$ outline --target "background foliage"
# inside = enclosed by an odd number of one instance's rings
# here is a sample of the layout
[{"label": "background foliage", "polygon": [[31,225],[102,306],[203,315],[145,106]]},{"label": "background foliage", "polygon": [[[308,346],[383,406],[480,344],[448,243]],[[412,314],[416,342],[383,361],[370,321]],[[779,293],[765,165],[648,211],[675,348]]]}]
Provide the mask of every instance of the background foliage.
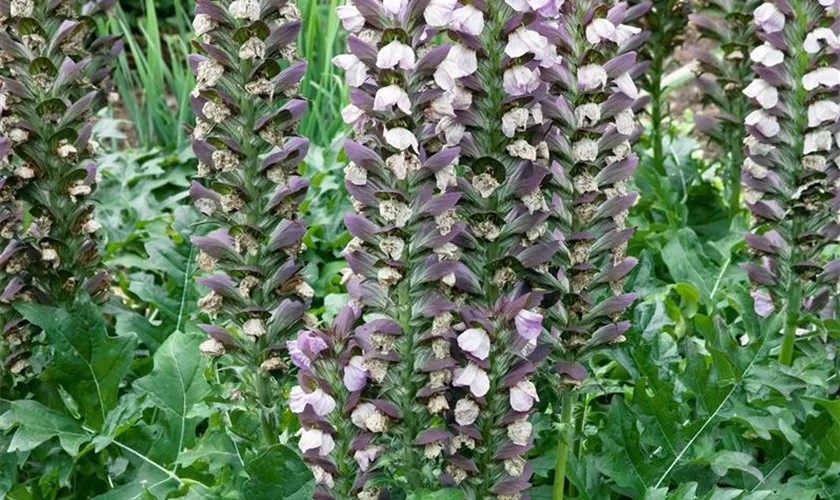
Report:
[{"label": "background foliage", "polygon": [[[195,167],[186,130],[192,119],[187,99],[194,82],[187,63],[192,5],[185,1],[124,1],[105,29],[122,34],[127,44],[115,77],[121,101],[99,121],[96,132],[106,145],[97,213],[106,230],[105,261],[117,274],[118,289],[107,309],[113,328],[86,302],[64,311],[30,306],[19,311],[45,331],[55,359],[36,383],[14,385],[4,377],[0,405],[0,496],[16,499],[65,498],[235,498],[310,498],[315,483],[293,446],[260,447],[259,420],[248,399],[208,366],[197,347],[204,337],[195,325],[197,290],[192,280],[197,252],[188,237],[203,230],[184,198]],[[635,183],[642,196],[630,215],[638,229],[628,252],[641,260],[628,285],[645,298],[635,306],[629,341],[597,357],[576,412],[577,435],[569,471],[575,499],[626,498],[653,500],[730,499],[840,499],[840,410],[837,347],[840,323],[827,319],[799,337],[800,355],[791,368],[778,365],[779,324],[755,315],[746,277],[737,264],[747,259],[742,236],[748,225],[744,213],[730,214],[722,163],[693,130],[693,109],[681,107],[654,116],[639,151],[642,158]],[[341,142],[346,131],[338,116],[346,100],[346,87],[330,61],[345,45],[335,11],[337,0],[299,0],[304,22],[298,45],[310,67],[301,88],[311,105],[300,131],[314,143],[302,172],[313,181],[304,208],[309,229],[306,239],[307,276],[316,293],[314,313],[329,321],[347,298],[340,284],[341,250],[349,239],[341,220],[349,204],[343,188]],[[531,453],[535,471],[533,499],[550,498],[558,428],[552,425],[557,409],[547,374],[538,386],[542,403],[537,419],[538,444]],[[690,102],[691,58],[662,56],[655,81],[664,100]],[[278,404],[286,444],[294,442],[297,420]],[[458,498],[457,494],[417,492],[410,498]]]}]

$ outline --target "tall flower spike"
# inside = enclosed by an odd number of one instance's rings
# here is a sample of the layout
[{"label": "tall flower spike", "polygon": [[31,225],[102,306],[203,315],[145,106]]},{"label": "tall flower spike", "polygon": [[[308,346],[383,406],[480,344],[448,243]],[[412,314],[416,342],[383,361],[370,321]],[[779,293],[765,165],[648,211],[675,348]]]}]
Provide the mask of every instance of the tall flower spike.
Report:
[{"label": "tall flower spike", "polygon": [[[670,101],[662,82],[672,67],[674,50],[683,44],[685,30],[688,25],[687,18],[693,7],[694,0],[638,0],[630,2],[633,9],[646,11],[645,15],[639,19],[639,23],[650,36],[639,48],[639,57],[647,62],[645,68],[639,78],[639,86],[649,97],[647,108],[650,121],[648,143],[651,150],[654,171],[659,175],[666,176],[664,161],[667,156],[663,142],[667,137],[670,120]],[[626,37],[638,35],[642,28],[626,25],[622,30]]]},{"label": "tall flower spike", "polygon": [[460,299],[461,322],[453,326],[456,337],[453,349],[457,366],[453,373],[450,420],[453,435],[444,437],[450,443],[442,483],[456,485],[476,497],[519,498],[528,487],[533,468],[522,457],[532,446],[532,427],[529,419],[538,397],[530,378],[540,354],[534,352],[542,327],[542,316],[538,309],[544,290],[560,288],[550,264],[561,245],[558,236],[547,230],[551,200],[543,185],[550,175],[549,162],[551,143],[546,137],[542,101],[548,88],[540,74],[554,71],[561,64],[554,44],[541,32],[558,18],[561,2],[549,2],[536,9],[529,3],[497,1],[448,6],[447,2],[431,2],[429,9],[447,14],[435,18],[435,26],[446,27],[453,46],[448,55],[471,62],[458,65],[470,71],[458,74],[441,65],[446,92],[427,106],[427,115],[443,109],[449,112],[433,131],[441,145],[458,144],[463,152],[458,167],[458,187],[465,195],[458,214],[468,223],[471,236],[477,242],[464,259],[479,278],[482,290]]},{"label": "tall flower spike", "polygon": [[[350,34],[347,40],[350,53],[337,56],[333,62],[344,70],[352,101],[342,114],[354,127],[357,137],[344,145],[349,160],[345,182],[357,211],[344,219],[353,238],[344,252],[349,265],[348,290],[353,297],[366,306],[367,322],[356,330],[355,341],[346,355],[345,379],[356,397],[348,408],[365,450],[381,449],[382,453],[364,453],[356,457],[361,469],[354,492],[369,499],[390,487],[406,487],[411,490],[435,487],[436,479],[422,472],[434,470],[451,433],[443,414],[451,408],[446,396],[455,363],[450,353],[454,325],[458,322],[456,299],[464,292],[478,292],[477,279],[461,261],[462,251],[472,244],[464,223],[458,220],[456,208],[461,196],[456,187],[455,168],[459,154],[459,126],[453,122],[454,107],[463,107],[440,98],[448,90],[454,90],[454,79],[475,70],[475,53],[451,46],[427,47],[441,18],[453,9],[430,3],[357,0],[339,8],[339,15]],[[434,139],[435,129],[447,134],[450,140],[443,145]]]},{"label": "tall flower spike", "polygon": [[755,79],[742,91],[753,101],[753,110],[745,119],[747,133],[743,177],[746,204],[753,216],[753,229],[745,238],[755,261],[743,265],[754,285],[753,295],[757,313],[765,317],[775,312],[785,315],[784,335],[779,358],[784,365],[792,362],[797,328],[807,328],[810,317],[820,315],[833,302],[840,261],[825,263],[824,250],[840,235],[840,173],[837,162],[839,136],[835,136],[840,116],[840,72],[836,63],[840,48],[840,25],[835,18],[836,8],[816,0],[765,2],[754,10],[754,19],[756,34],[753,52]]},{"label": "tall flower spike", "polygon": [[248,369],[242,372],[245,380],[254,380],[260,403],[264,439],[268,444],[278,441],[270,373],[282,373],[285,366],[278,347],[294,335],[314,293],[300,274],[302,266],[297,262],[305,229],[298,210],[309,183],[296,173],[308,150],[308,141],[295,135],[296,125],[307,105],[298,95],[298,86],[307,65],[297,59],[294,41],[300,27],[300,16],[294,2],[222,1],[198,0],[195,10],[194,28],[198,39],[193,43],[200,53],[189,58],[197,80],[191,103],[198,119],[193,134],[193,149],[199,161],[198,174],[189,192],[196,206],[217,228],[210,233],[192,238],[199,249],[198,266],[208,275],[197,280],[208,292],[199,301],[200,309],[214,323],[203,326],[209,337],[201,347],[203,353],[217,357],[227,352]]},{"label": "tall flower spike", "polygon": [[704,104],[712,106],[717,110],[715,114],[699,114],[695,116],[695,127],[721,148],[723,161],[722,169],[729,206],[730,218],[741,212],[741,168],[744,158],[744,140],[747,136],[743,123],[750,110],[749,99],[742,92],[745,86],[752,78],[752,66],[756,64],[769,67],[779,63],[783,54],[770,43],[754,48],[755,28],[753,21],[753,11],[761,5],[762,0],[746,0],[734,2],[706,1],[697,3],[696,12],[689,16],[691,23],[698,28],[704,38],[714,42],[716,50],[695,49],[695,56],[699,62],[697,84],[703,96]]},{"label": "tall flower spike", "polygon": [[297,338],[286,343],[292,361],[299,369],[299,384],[291,389],[290,409],[297,414],[301,423],[298,445],[317,482],[316,499],[339,498],[350,498],[355,476],[359,470],[365,471],[383,450],[381,446],[370,446],[362,439],[358,439],[359,433],[344,408],[348,405],[353,394],[351,389],[361,383],[363,374],[353,371],[358,368],[357,360],[344,356],[353,338],[354,329],[362,311],[354,301],[342,309],[329,328],[299,331]]},{"label": "tall flower spike", "polygon": [[635,80],[645,66],[637,61],[636,49],[647,37],[647,33],[632,28],[633,22],[644,13],[645,4],[630,9],[624,2],[612,6],[596,1],[565,3],[560,25],[545,32],[557,45],[563,62],[555,71],[542,75],[552,86],[542,106],[551,125],[546,134],[552,144],[551,176],[546,189],[553,195],[551,228],[565,244],[558,258],[559,268],[554,274],[562,286],[546,296],[543,305],[546,311],[546,323],[554,343],[552,357],[562,395],[564,433],[559,440],[555,478],[555,498],[562,498],[567,454],[572,440],[575,389],[584,381],[586,374],[582,361],[598,348],[622,341],[630,325],[621,317],[636,298],[635,294],[624,292],[624,277],[636,266],[637,260],[626,255],[627,242],[635,230],[626,224],[628,211],[638,197],[636,192],[628,192],[627,184],[638,162],[630,144],[639,136],[634,111],[641,103]]},{"label": "tall flower spike", "polygon": [[[95,158],[98,144],[91,138],[95,112],[110,90],[111,63],[123,46],[116,36],[96,37],[96,17],[105,16],[113,1],[90,2],[83,7],[76,1],[54,2],[28,0],[0,4],[0,16],[3,20],[0,35],[0,114],[0,234],[4,247],[0,257],[2,294],[0,298],[6,368],[15,376],[29,368],[28,340],[36,333],[10,306],[16,301],[34,301],[49,304],[69,303],[81,293],[87,293],[96,301],[104,301],[109,291],[110,275],[101,266],[97,235],[100,225],[94,218],[94,208],[90,200],[98,180]],[[32,217],[23,218],[24,209]]]}]

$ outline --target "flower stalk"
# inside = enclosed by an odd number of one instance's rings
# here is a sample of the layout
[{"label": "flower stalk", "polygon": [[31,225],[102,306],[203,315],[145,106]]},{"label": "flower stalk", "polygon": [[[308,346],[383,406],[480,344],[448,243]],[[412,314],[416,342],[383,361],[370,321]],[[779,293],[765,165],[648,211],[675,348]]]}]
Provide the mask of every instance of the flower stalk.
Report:
[{"label": "flower stalk", "polygon": [[445,414],[451,405],[445,394],[453,378],[454,361],[450,351],[454,325],[458,323],[457,299],[466,292],[478,292],[478,284],[472,272],[460,261],[463,247],[471,245],[463,223],[456,218],[460,197],[453,168],[460,153],[456,140],[442,144],[432,139],[436,131],[453,128],[452,119],[425,109],[470,66],[463,64],[470,54],[447,45],[431,47],[436,7],[410,2],[385,3],[357,0],[337,10],[348,32],[348,52],[333,60],[345,73],[352,103],[343,110],[344,119],[355,127],[355,139],[344,144],[350,163],[345,171],[345,184],[352,197],[355,211],[344,219],[353,239],[344,251],[349,267],[347,282],[349,294],[365,307],[367,323],[357,328],[354,341],[347,347],[345,373],[346,388],[352,392],[351,417],[358,430],[366,459],[355,481],[355,492],[367,499],[394,489],[416,490],[436,487],[444,453],[452,437]]},{"label": "flower stalk", "polygon": [[87,294],[97,303],[108,299],[111,275],[102,267],[98,246],[98,233],[101,226],[95,219],[92,199],[98,180],[95,158],[99,146],[92,136],[95,112],[110,94],[112,61],[123,47],[117,36],[96,37],[96,18],[107,16],[115,1],[99,1],[86,3],[21,0],[2,4],[0,8],[2,27],[0,34],[0,135],[0,237],[5,245],[0,260],[2,268],[0,310],[3,322],[5,365],[12,376],[31,375],[40,368],[29,363],[33,350],[30,341],[38,332],[18,315],[12,306],[19,302],[35,302],[52,305],[69,304],[82,294]]},{"label": "flower stalk", "polygon": [[297,59],[294,41],[300,26],[300,15],[294,2],[243,0],[228,2],[199,0],[195,8],[194,28],[196,36],[194,45],[199,53],[189,57],[197,84],[190,98],[197,120],[192,135],[193,149],[199,161],[198,172],[189,191],[195,205],[214,229],[205,235],[193,237],[193,243],[199,248],[198,267],[208,275],[196,280],[208,291],[199,301],[201,311],[209,321],[201,326],[209,337],[200,347],[203,354],[216,358],[229,354],[225,361],[244,367],[241,393],[253,396],[258,408],[266,446],[278,442],[276,415],[277,399],[273,377],[285,374],[287,367],[279,347],[297,331],[314,293],[300,274],[302,267],[297,261],[305,231],[298,209],[309,183],[296,172],[308,149],[308,141],[295,135],[295,127],[307,105],[299,96],[298,86],[307,65]]},{"label": "flower stalk", "polygon": [[703,113],[695,116],[695,127],[712,142],[721,148],[725,162],[722,168],[730,220],[743,211],[741,199],[741,167],[744,160],[744,140],[747,136],[743,123],[750,110],[749,98],[743,94],[745,83],[751,80],[753,61],[751,57],[755,28],[752,22],[752,13],[761,4],[761,0],[746,0],[738,2],[723,2],[709,1],[697,2],[696,12],[689,16],[689,20],[701,33],[704,38],[714,42],[716,50],[697,49],[693,52],[699,63],[697,85],[703,96],[704,104],[712,106],[717,110],[716,114]]},{"label": "flower stalk", "polygon": [[630,324],[621,318],[636,298],[636,294],[624,292],[624,278],[635,267],[637,259],[626,256],[627,243],[635,229],[626,225],[628,212],[638,195],[627,190],[627,183],[639,162],[630,145],[640,136],[634,111],[642,102],[635,81],[646,66],[638,61],[636,50],[648,37],[647,33],[632,24],[646,13],[650,3],[644,3],[631,7],[624,3],[609,6],[592,1],[564,4],[561,21],[555,32],[548,32],[562,58],[562,64],[543,77],[550,83],[550,94],[544,102],[544,110],[552,125],[548,135],[553,140],[551,177],[548,187],[554,199],[551,229],[561,237],[562,247],[555,261],[558,285],[545,303],[546,323],[553,346],[551,356],[562,401],[557,405],[562,411],[555,470],[554,498],[562,498],[565,490],[565,468],[575,439],[573,419],[576,389],[586,380],[585,360],[598,350],[623,341]]},{"label": "flower stalk", "polygon": [[764,317],[777,313],[784,318],[783,338],[779,352],[779,362],[785,366],[794,363],[796,335],[810,331],[815,320],[822,316],[831,316],[840,260],[826,262],[826,249],[835,242],[840,231],[838,214],[840,209],[840,171],[835,159],[839,145],[835,133],[840,115],[840,71],[834,62],[840,45],[836,20],[838,5],[830,0],[797,0],[788,2],[766,2],[754,8],[753,20],[757,42],[750,53],[755,77],[742,92],[751,100],[753,111],[746,116],[745,157],[742,176],[746,204],[752,215],[752,230],[744,236],[755,261],[742,264],[753,284],[753,296],[756,313]]}]

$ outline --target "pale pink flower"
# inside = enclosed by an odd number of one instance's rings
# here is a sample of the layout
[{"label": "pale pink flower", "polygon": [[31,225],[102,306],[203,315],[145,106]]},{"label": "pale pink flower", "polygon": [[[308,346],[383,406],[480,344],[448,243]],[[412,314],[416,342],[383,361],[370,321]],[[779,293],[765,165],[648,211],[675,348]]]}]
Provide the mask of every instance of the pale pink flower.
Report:
[{"label": "pale pink flower", "polygon": [[511,96],[516,97],[531,93],[538,88],[540,84],[539,71],[538,69],[531,70],[525,66],[519,65],[505,71],[503,78],[503,82],[504,90]]},{"label": "pale pink flower", "polygon": [[777,118],[769,114],[762,110],[755,110],[746,117],[745,122],[747,125],[754,126],[765,136],[769,138],[775,137],[780,131],[780,127]]},{"label": "pale pink flower", "polygon": [[358,87],[362,85],[368,77],[367,73],[368,69],[366,65],[353,54],[341,54],[332,59],[333,64],[345,71],[345,79],[347,84],[352,87]]},{"label": "pale pink flower", "polygon": [[334,399],[320,388],[317,388],[313,391],[309,393],[304,392],[303,388],[299,386],[294,386],[291,390],[289,398],[289,407],[295,413],[302,413],[305,409],[307,405],[311,406],[316,415],[320,416],[324,416],[332,412],[336,408],[336,403]]},{"label": "pale pink flower", "polygon": [[476,397],[483,397],[489,390],[489,378],[485,371],[480,368],[477,364],[470,362],[466,368],[457,368],[452,382],[454,386],[463,387],[469,387],[471,393]]},{"label": "pale pink flower", "polygon": [[756,24],[767,33],[775,33],[783,30],[785,25],[785,15],[772,3],[767,2],[763,4],[754,11],[754,19]]},{"label": "pale pink flower", "polygon": [[823,41],[827,47],[836,48],[840,47],[840,38],[829,28],[817,28],[814,30],[807,34],[803,47],[807,53],[812,54],[818,53],[823,47]]},{"label": "pale pink flower", "polygon": [[608,20],[603,18],[594,18],[585,29],[586,40],[593,44],[599,44],[602,40],[613,41],[615,40],[615,36],[616,28],[614,24]]},{"label": "pale pink flower", "polygon": [[358,33],[364,28],[365,21],[359,10],[354,5],[345,5],[336,7],[336,12],[344,28],[345,29],[353,33]]},{"label": "pale pink flower", "polygon": [[578,71],[578,83],[581,88],[586,91],[596,90],[605,86],[608,80],[608,76],[605,70],[602,66],[595,64],[591,64],[580,67]]},{"label": "pale pink flower", "polygon": [[535,312],[525,309],[521,309],[517,314],[514,321],[517,332],[519,336],[526,340],[533,340],[539,337],[539,336],[542,331],[542,326],[543,316]]},{"label": "pale pink flower", "polygon": [[352,392],[358,391],[364,388],[366,385],[369,373],[367,368],[364,365],[364,358],[361,356],[354,356],[349,360],[348,364],[345,368],[343,378],[344,384],[347,389]]},{"label": "pale pink flower", "polygon": [[451,17],[451,29],[476,36],[481,34],[485,25],[484,16],[482,12],[470,4],[466,4],[454,10]]},{"label": "pale pink flower", "polygon": [[437,28],[446,27],[452,21],[453,11],[457,4],[457,0],[431,0],[424,10],[424,18],[428,26]]},{"label": "pale pink flower", "polygon": [[511,408],[519,412],[525,412],[530,410],[533,406],[534,402],[539,400],[535,385],[529,380],[522,380],[510,389],[510,393],[509,397]]}]

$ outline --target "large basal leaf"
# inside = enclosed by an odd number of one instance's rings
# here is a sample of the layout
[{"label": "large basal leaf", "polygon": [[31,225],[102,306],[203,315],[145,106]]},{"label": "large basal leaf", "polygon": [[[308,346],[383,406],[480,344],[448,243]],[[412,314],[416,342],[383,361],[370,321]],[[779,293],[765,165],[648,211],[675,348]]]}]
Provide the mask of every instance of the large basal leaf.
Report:
[{"label": "large basal leaf", "polygon": [[[19,400],[11,403],[10,409],[0,417],[0,430],[4,431],[15,430],[7,449],[2,450],[10,454],[19,451],[27,452],[34,449],[41,444],[53,438],[58,438],[62,449],[72,456],[76,456],[81,446],[88,442],[92,436],[81,427],[78,422],[69,417],[53,411],[34,400]],[[9,455],[3,454],[4,464]]]},{"label": "large basal leaf", "polygon": [[117,311],[117,332],[135,332],[151,352],[155,352],[171,333],[178,331],[185,331],[193,324],[190,319],[196,310],[196,295],[194,290],[197,250],[190,241],[191,225],[197,216],[187,207],[176,210],[174,224],[157,224],[148,228],[151,240],[144,245],[147,258],[141,258],[131,255],[113,259],[110,263],[119,265],[129,270],[127,280],[131,282],[127,289],[142,301],[143,314],[136,309]]},{"label": "large basal leaf", "polygon": [[242,498],[250,500],[307,500],[311,499],[315,488],[315,479],[304,462],[294,451],[284,445],[274,445],[265,449],[248,462],[246,469],[250,479],[244,485]]},{"label": "large basal leaf", "polygon": [[171,442],[170,454],[172,462],[176,459],[179,451],[194,445],[195,427],[198,420],[188,416],[191,409],[211,391],[202,374],[207,361],[200,354],[198,347],[204,339],[201,335],[176,332],[168,338],[155,354],[153,372],[136,381],[133,386],[140,394],[144,394],[154,407],[162,411],[165,415],[161,423],[166,430]]},{"label": "large basal leaf", "polygon": [[59,384],[72,396],[83,412],[85,423],[95,429],[99,429],[109,411],[116,406],[119,385],[132,364],[137,341],[134,335],[112,337],[108,335],[106,325],[98,307],[85,298],[70,306],[52,307],[35,304],[21,304],[16,306],[26,320],[42,329],[45,333],[53,354],[43,377]]}]

